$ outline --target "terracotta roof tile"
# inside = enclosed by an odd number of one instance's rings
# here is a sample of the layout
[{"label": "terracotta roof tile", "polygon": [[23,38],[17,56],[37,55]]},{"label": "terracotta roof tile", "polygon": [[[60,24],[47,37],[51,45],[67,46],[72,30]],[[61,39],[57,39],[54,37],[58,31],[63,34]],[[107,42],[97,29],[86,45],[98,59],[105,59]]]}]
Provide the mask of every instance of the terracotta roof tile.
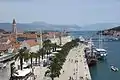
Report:
[{"label": "terracotta roof tile", "polygon": [[25,40],[26,43],[30,45],[30,47],[37,45],[38,45],[38,42],[34,40]]},{"label": "terracotta roof tile", "polygon": [[20,34],[16,36],[21,37],[32,38],[37,38],[37,34]]},{"label": "terracotta roof tile", "polygon": [[0,44],[0,51],[4,51],[9,49],[11,46],[7,44]]}]

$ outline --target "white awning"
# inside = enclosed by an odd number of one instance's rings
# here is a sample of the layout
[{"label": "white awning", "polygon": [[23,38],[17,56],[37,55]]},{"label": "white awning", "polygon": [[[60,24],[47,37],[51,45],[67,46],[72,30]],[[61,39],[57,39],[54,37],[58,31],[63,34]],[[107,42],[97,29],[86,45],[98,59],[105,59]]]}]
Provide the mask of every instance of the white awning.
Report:
[{"label": "white awning", "polygon": [[51,52],[54,54],[59,53],[57,52]]},{"label": "white awning", "polygon": [[56,50],[60,51],[62,48],[56,48]]},{"label": "white awning", "polygon": [[18,74],[13,74],[18,77],[20,76],[23,77],[30,73],[32,70],[33,69],[25,69],[16,71]]}]

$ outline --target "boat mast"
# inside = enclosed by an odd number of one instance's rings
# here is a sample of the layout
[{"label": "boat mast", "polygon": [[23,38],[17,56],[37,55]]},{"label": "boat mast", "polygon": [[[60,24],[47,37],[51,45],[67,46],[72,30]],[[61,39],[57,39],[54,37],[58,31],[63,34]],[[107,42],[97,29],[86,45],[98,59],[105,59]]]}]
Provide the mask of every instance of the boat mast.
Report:
[{"label": "boat mast", "polygon": [[93,53],[92,45],[93,43],[92,42],[92,38],[90,38],[90,56],[91,56],[95,55]]},{"label": "boat mast", "polygon": [[99,48],[100,50],[103,46],[102,45],[102,31],[100,31],[99,36]]}]

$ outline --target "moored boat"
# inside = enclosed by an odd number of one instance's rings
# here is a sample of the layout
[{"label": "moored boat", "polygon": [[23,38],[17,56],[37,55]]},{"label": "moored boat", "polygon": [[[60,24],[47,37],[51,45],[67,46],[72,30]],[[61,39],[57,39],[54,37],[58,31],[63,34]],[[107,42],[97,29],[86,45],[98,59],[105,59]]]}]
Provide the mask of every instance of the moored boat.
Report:
[{"label": "moored boat", "polygon": [[119,71],[119,69],[117,67],[113,66],[111,66],[111,70],[117,72],[115,71]]},{"label": "moored boat", "polygon": [[88,66],[93,66],[97,64],[97,60],[92,58],[87,60]]},{"label": "moored boat", "polygon": [[97,58],[99,59],[103,59],[101,60],[106,59],[107,53],[107,51],[106,50],[101,48],[102,49],[98,48],[96,50]]},{"label": "moored boat", "polygon": [[97,48],[95,49],[97,53],[95,54],[97,54],[97,58],[100,60],[102,60],[106,59],[107,53],[107,49],[106,51],[103,47],[103,43],[102,34],[100,32],[99,37],[99,48]]}]

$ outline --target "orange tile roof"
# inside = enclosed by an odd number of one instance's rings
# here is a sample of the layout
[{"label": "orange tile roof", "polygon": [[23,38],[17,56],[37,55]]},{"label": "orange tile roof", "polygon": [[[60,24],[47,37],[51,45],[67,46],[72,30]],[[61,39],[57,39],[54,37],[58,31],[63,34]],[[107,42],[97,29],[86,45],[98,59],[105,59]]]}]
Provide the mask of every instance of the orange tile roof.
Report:
[{"label": "orange tile roof", "polygon": [[36,41],[34,40],[25,40],[26,43],[30,45],[30,47],[40,44]]},{"label": "orange tile roof", "polygon": [[15,42],[11,42],[12,47],[16,49],[18,49],[20,47],[21,43]]},{"label": "orange tile roof", "polygon": [[10,47],[10,45],[6,44],[0,44],[0,51],[5,51],[9,49]]},{"label": "orange tile roof", "polygon": [[21,37],[32,38],[37,38],[37,34],[19,34],[16,36]]}]

